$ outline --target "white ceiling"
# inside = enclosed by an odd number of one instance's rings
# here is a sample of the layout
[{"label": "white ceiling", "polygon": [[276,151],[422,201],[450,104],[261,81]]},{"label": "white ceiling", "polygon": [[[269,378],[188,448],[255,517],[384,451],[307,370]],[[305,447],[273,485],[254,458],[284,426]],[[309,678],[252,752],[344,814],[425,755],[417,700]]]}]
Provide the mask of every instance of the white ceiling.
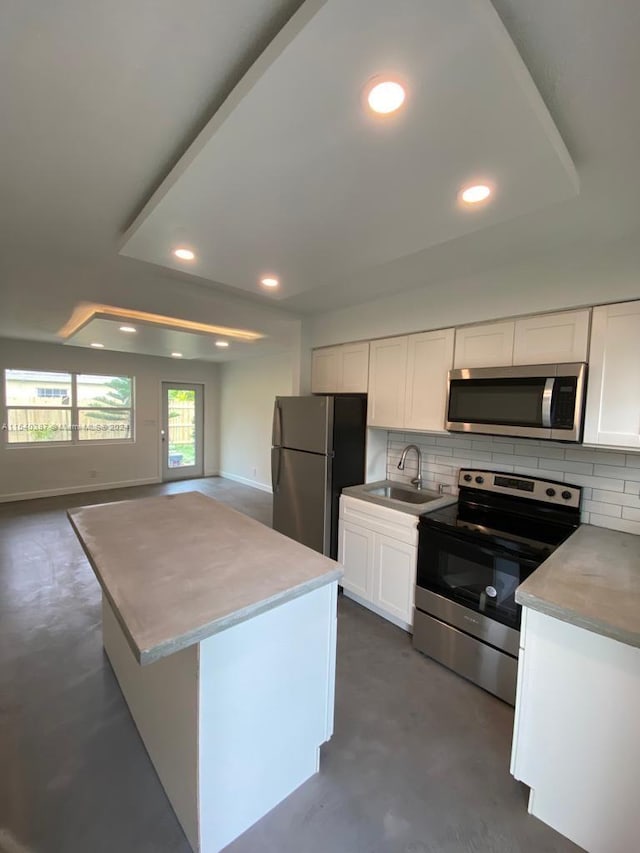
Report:
[{"label": "white ceiling", "polygon": [[[579,187],[572,161],[522,61],[489,0],[394,0],[308,0],[243,80],[186,153],[130,230],[122,254],[189,271],[201,277],[256,293],[261,276],[275,272],[282,282],[272,297],[282,299],[317,288],[346,283],[352,275],[575,196]],[[394,117],[375,118],[362,102],[363,86],[374,76],[387,72],[406,81],[408,104]],[[472,210],[457,202],[459,187],[484,181],[497,186],[493,202]],[[185,264],[171,254],[180,245],[194,248],[197,260]]]},{"label": "white ceiling", "polygon": [[[279,300],[204,281],[184,273],[118,255],[124,229],[300,4],[297,0],[157,0],[151,5],[119,0],[98,4],[75,0],[3,4],[0,24],[0,113],[2,120],[0,179],[0,335],[53,341],[79,301],[91,301],[260,331],[276,346],[296,332],[298,313],[323,311],[400,290],[451,280],[562,251],[580,253],[640,231],[638,151],[640,147],[640,100],[636,94],[640,71],[640,4],[635,0],[562,0],[494,0],[493,4],[509,32],[568,147],[580,177],[580,195],[407,254],[399,260],[372,259],[368,269],[352,269],[345,279]],[[338,233],[358,214],[356,199],[346,222],[340,208],[333,212]],[[303,193],[295,198],[302,221],[312,216]],[[320,141],[330,146],[332,135],[325,133]],[[351,0],[342,0],[343,9],[353,9]]]}]

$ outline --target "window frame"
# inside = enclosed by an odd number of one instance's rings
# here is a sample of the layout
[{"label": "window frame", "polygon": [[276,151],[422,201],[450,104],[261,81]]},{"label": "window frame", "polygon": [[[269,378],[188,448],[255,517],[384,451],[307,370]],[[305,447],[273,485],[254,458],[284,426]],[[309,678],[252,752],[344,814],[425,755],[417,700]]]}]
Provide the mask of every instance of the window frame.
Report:
[{"label": "window frame", "polygon": [[[0,398],[2,405],[3,446],[8,449],[20,449],[36,447],[55,447],[106,446],[129,444],[135,444],[135,379],[133,375],[116,377],[111,373],[104,374],[64,370],[39,370],[31,367],[27,368],[3,368],[2,375],[2,394]],[[7,374],[12,371],[20,371],[32,373],[56,373],[71,378],[70,404],[65,406],[59,405],[12,405],[8,404]],[[44,441],[9,441],[9,412],[14,410],[29,411],[61,411],[70,413],[71,429],[70,439]],[[77,381],[80,376],[100,376],[130,380],[131,397],[129,406],[115,407],[95,407],[78,405]],[[79,413],[92,409],[104,411],[129,413],[130,435],[125,438],[81,438]]]}]

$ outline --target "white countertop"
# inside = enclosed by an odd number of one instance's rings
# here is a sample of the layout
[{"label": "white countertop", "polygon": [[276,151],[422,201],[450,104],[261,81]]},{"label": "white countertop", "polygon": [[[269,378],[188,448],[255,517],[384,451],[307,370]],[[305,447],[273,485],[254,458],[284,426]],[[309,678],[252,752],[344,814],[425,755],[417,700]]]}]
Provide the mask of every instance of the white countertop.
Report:
[{"label": "white countertop", "polygon": [[341,565],[213,499],[196,491],[185,493],[78,508],[68,511],[68,516],[138,662],[148,664],[341,577]]}]

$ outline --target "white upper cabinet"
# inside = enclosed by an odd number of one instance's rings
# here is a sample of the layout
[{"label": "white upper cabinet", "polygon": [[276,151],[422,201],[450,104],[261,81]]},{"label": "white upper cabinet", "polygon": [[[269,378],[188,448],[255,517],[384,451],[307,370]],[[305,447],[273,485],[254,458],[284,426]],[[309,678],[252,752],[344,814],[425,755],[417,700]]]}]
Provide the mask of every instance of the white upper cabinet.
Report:
[{"label": "white upper cabinet", "polygon": [[369,426],[386,427],[390,428],[402,426],[404,422],[408,337],[405,336],[372,341],[370,345],[368,414],[367,418]]},{"label": "white upper cabinet", "polygon": [[401,337],[373,341],[370,346],[368,425],[391,428],[403,428],[415,430],[444,431],[447,382],[447,377],[453,361],[454,329],[447,329]]},{"label": "white upper cabinet", "polygon": [[444,431],[448,373],[453,363],[454,339],[455,334],[454,329],[441,330],[408,336],[408,343],[405,410],[403,426],[408,429],[417,430]]},{"label": "white upper cabinet", "polygon": [[368,389],[369,351],[369,342],[350,344],[342,346],[342,393],[366,393]]},{"label": "white upper cabinet", "polygon": [[584,443],[636,449],[640,448],[640,301],[595,307],[593,313],[584,437]]},{"label": "white upper cabinet", "polygon": [[326,394],[337,393],[367,393],[368,387],[369,343],[361,343],[342,345],[317,349],[312,352],[312,368],[311,387],[312,393]]},{"label": "white upper cabinet", "polygon": [[516,320],[515,327],[513,365],[576,362],[587,361],[590,309],[534,316]]},{"label": "white upper cabinet", "polygon": [[312,370],[311,387],[312,393],[336,393],[341,380],[341,347],[328,347],[312,351]]},{"label": "white upper cabinet", "polygon": [[513,354],[515,327],[515,321],[504,321],[500,322],[459,328],[455,334],[455,350],[454,365],[456,369],[461,368],[507,366],[513,364]]},{"label": "white upper cabinet", "polygon": [[514,320],[459,328],[456,333],[454,367],[459,368],[488,367],[587,361],[590,309],[537,315]]}]

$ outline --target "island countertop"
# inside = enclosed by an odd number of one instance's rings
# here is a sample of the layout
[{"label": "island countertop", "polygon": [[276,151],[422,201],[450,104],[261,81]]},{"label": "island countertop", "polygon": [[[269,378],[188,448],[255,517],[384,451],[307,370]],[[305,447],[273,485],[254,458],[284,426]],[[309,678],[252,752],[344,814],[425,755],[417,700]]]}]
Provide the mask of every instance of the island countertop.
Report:
[{"label": "island countertop", "polygon": [[67,514],[137,660],[142,664],[150,663],[342,577],[341,565],[274,531],[260,523],[195,490],[178,494],[71,509]]},{"label": "island countertop", "polygon": [[636,647],[640,647],[640,536],[584,524],[555,551],[516,591],[516,602],[567,622]]}]

